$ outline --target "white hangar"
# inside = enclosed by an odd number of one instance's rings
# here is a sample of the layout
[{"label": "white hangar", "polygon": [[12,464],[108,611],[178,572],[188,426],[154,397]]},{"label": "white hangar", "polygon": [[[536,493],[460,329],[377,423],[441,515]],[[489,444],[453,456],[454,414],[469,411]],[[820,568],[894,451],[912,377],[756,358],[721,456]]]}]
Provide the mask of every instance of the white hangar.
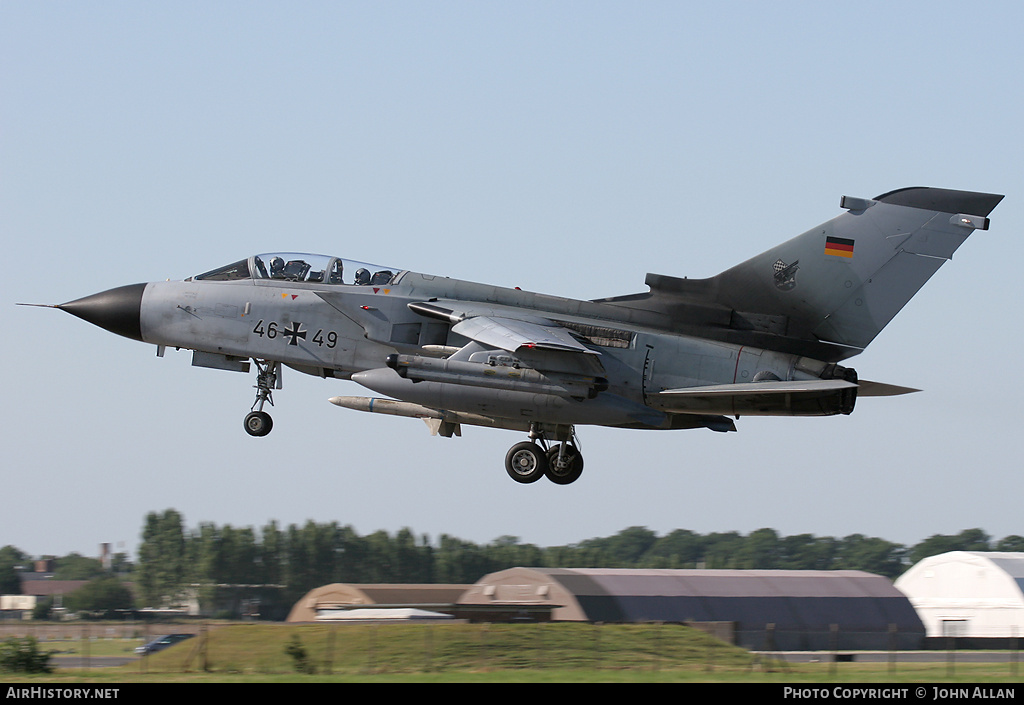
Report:
[{"label": "white hangar", "polygon": [[980,552],[954,551],[923,559],[896,580],[895,587],[908,597],[925,626],[927,637],[1009,638],[1024,638],[1024,552]]}]

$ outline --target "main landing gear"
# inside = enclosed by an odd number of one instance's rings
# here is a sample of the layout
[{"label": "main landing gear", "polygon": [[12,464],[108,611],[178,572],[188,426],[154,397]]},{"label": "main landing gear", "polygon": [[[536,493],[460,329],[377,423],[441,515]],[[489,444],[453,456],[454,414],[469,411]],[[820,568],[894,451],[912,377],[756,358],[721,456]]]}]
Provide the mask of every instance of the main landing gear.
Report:
[{"label": "main landing gear", "polygon": [[272,390],[281,388],[280,379],[281,364],[277,362],[254,359],[257,369],[256,399],[249,414],[245,417],[244,428],[249,435],[259,437],[268,435],[274,426],[271,416],[263,410],[264,404],[268,402],[273,407]]},{"label": "main landing gear", "polygon": [[530,435],[533,440],[517,443],[507,453],[505,463],[507,472],[512,479],[523,484],[533,483],[546,475],[554,484],[567,485],[579,478],[583,470],[583,457],[579,450],[574,431],[570,426],[567,432],[557,432],[556,436],[559,443],[549,446],[543,432],[536,425],[532,425]]}]

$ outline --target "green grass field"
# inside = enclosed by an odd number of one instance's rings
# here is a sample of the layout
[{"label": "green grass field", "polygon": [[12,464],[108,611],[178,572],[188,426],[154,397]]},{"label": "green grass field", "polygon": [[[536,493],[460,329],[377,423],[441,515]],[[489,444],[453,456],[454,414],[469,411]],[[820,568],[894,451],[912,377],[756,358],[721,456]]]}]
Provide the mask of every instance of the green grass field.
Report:
[{"label": "green grass field", "polygon": [[[802,683],[924,682],[1021,683],[1019,664],[913,663],[813,663],[787,664],[746,652],[691,628],[675,625],[506,624],[382,625],[300,625],[253,623],[209,626],[200,636],[125,666],[86,670],[59,670],[47,676],[4,676],[4,681],[89,682],[104,684],[135,682],[354,682],[747,682]],[[90,657],[129,655],[140,640],[100,639],[89,643]],[[44,647],[83,654],[65,643],[48,643]]]}]

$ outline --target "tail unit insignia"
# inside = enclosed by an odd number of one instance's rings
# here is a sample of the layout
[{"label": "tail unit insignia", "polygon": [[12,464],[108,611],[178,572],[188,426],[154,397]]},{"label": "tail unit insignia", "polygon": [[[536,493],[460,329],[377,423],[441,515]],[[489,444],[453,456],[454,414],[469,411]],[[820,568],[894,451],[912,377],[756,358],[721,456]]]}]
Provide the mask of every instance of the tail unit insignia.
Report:
[{"label": "tail unit insignia", "polygon": [[835,256],[847,258],[852,258],[854,253],[854,240],[850,239],[830,236],[826,238],[824,253],[830,256]]}]

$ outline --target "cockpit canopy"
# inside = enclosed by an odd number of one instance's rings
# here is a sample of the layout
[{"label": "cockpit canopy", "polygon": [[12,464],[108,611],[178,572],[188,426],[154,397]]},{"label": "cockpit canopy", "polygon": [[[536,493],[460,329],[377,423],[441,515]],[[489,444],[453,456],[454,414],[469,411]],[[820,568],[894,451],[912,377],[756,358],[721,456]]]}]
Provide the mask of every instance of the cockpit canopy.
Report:
[{"label": "cockpit canopy", "polygon": [[365,285],[384,286],[392,283],[401,270],[331,256],[301,253],[267,253],[254,256],[193,277],[194,280],[217,281],[226,281],[247,279],[318,283],[333,285]]}]

